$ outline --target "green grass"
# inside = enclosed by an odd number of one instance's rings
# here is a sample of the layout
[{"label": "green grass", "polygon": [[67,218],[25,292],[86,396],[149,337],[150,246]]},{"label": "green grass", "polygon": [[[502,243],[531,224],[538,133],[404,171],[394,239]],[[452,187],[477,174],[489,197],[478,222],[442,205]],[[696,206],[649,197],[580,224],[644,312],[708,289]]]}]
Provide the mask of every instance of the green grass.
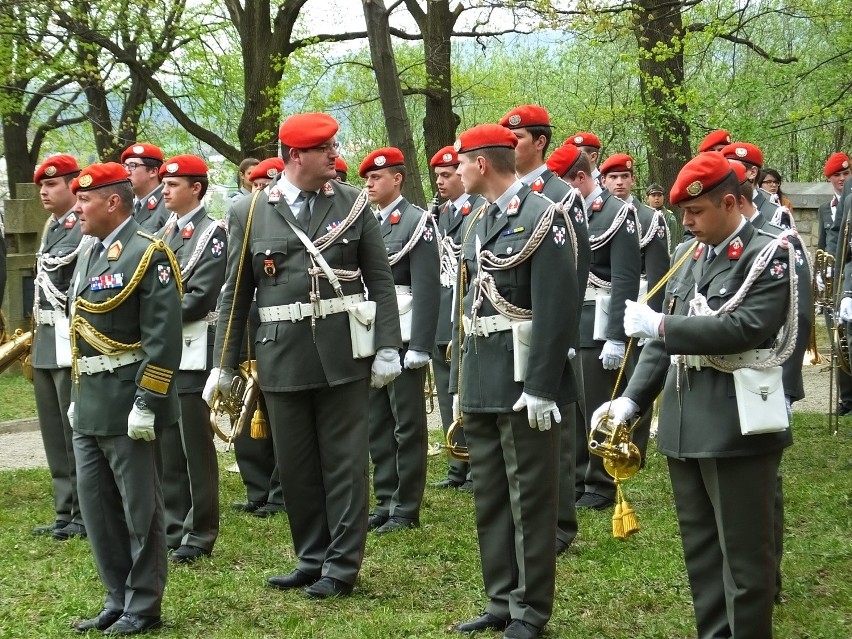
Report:
[{"label": "green grass", "polygon": [[18,372],[7,371],[0,376],[0,421],[25,418],[35,416],[36,412],[33,384],[27,380]]},{"label": "green grass", "polygon": [[[212,558],[172,569],[164,600],[165,629],[155,636],[166,638],[228,638],[235,637],[338,638],[445,637],[448,624],[475,616],[485,606],[470,495],[427,488],[420,529],[381,538],[370,536],[363,568],[353,597],[327,602],[309,601],[299,592],[281,592],[264,587],[265,577],[290,571],[294,559],[285,516],[261,520],[229,510],[229,503],[245,498],[237,474],[222,472],[222,531]],[[545,636],[553,638],[687,638],[695,635],[691,605],[664,458],[652,453],[647,468],[625,486],[627,496],[637,511],[642,531],[625,542],[612,539],[610,513],[581,512],[579,538],[569,553],[559,559],[555,611]],[[852,527],[852,419],[841,421],[841,435],[829,437],[824,415],[796,414],[796,444],[788,450],[783,463],[787,493],[787,531],[784,570],[786,603],[776,609],[776,637],[780,639],[852,637],[852,545],[849,538]],[[65,543],[30,536],[31,526],[51,521],[50,479],[47,470],[0,472],[0,637],[70,637],[69,622],[98,612],[104,595],[86,542],[76,540]],[[440,479],[445,469],[443,458],[430,460],[430,481]],[[222,469],[232,462],[232,455],[222,455]]]}]

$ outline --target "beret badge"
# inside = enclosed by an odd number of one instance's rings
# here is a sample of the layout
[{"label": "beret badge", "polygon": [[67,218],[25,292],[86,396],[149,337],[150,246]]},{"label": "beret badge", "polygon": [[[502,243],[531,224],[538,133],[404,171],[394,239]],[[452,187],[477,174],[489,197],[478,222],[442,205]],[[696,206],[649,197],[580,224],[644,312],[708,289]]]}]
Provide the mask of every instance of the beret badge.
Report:
[{"label": "beret badge", "polygon": [[515,114],[511,116],[510,116],[508,120],[509,124],[512,126],[516,126],[521,123],[521,117],[519,114]]},{"label": "beret badge", "polygon": [[92,175],[88,174],[84,174],[79,178],[78,182],[81,187],[85,188],[91,185],[93,181]]},{"label": "beret badge", "polygon": [[696,180],[689,184],[686,188],[688,194],[693,197],[698,196],[703,190],[703,185],[700,180]]},{"label": "beret badge", "polygon": [[51,177],[55,175],[57,171],[56,167],[52,165],[50,165],[45,168],[44,172],[46,176]]}]

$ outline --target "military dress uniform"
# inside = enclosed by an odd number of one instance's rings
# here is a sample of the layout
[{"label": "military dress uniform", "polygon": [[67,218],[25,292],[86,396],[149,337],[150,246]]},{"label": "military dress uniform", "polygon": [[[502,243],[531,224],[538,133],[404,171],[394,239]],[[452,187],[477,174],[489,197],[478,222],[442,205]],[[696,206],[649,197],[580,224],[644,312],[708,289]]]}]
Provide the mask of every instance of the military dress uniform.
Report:
[{"label": "military dress uniform", "polygon": [[[261,388],[267,405],[294,547],[299,559],[296,569],[314,580],[327,576],[352,586],[361,565],[367,532],[368,472],[367,411],[371,359],[353,359],[347,312],[331,312],[317,318],[299,306],[302,319],[290,320],[283,315],[282,305],[308,304],[313,284],[325,304],[337,304],[335,292],[325,278],[315,279],[307,273],[312,266],[308,253],[290,226],[300,224],[292,210],[297,200],[288,200],[284,177],[266,192],[258,192],[236,203],[229,224],[229,265],[217,326],[214,362],[236,368],[250,306],[255,293],[261,321],[254,343]],[[362,279],[340,281],[345,295],[363,295],[365,286],[377,305],[375,346],[400,348],[399,322],[393,281],[379,224],[364,202],[364,208],[349,228],[321,252],[332,269],[361,270]],[[360,194],[353,187],[331,180],[316,195],[308,193],[310,213],[304,232],[315,243],[345,220]],[[224,333],[232,312],[234,316],[227,344]],[[246,238],[247,217],[253,206],[252,225]],[[245,263],[237,287],[238,265],[242,257]],[[300,213],[306,201],[301,200],[298,207]]]},{"label": "military dress uniform", "polygon": [[[370,454],[373,464],[373,488],[376,502],[372,510],[374,517],[369,524],[382,532],[387,529],[378,528],[390,518],[406,524],[419,522],[420,508],[425,487],[428,438],[424,391],[426,367],[408,369],[403,367],[402,373],[387,386],[370,390],[369,424]],[[411,340],[403,343],[402,358],[407,350],[431,354],[434,347],[440,300],[438,236],[430,215],[404,198],[399,198],[380,213],[380,227],[398,295],[411,295]],[[417,233],[421,234],[412,246],[408,246]],[[425,225],[418,229],[425,217]]]},{"label": "military dress uniform", "polygon": [[[213,330],[209,329],[210,351],[202,368],[180,369],[176,377],[181,410],[177,441],[163,443],[164,472],[170,468],[177,482],[171,486],[164,480],[164,496],[166,507],[166,529],[170,547],[192,546],[209,555],[218,536],[219,528],[219,493],[218,460],[209,419],[210,410],[201,395],[211,366]],[[183,294],[181,312],[184,325],[210,319],[224,281],[227,258],[227,238],[223,223],[215,221],[202,207],[178,219],[173,216],[158,234],[172,251],[181,267]],[[208,335],[206,330],[203,338],[207,343]]]},{"label": "military dress uniform", "polygon": [[[514,382],[512,332],[507,330],[485,334],[471,327],[459,349],[458,338],[454,333],[451,389],[461,375],[460,405],[470,457],[483,578],[489,602],[485,611],[501,619],[521,620],[541,629],[551,617],[554,593],[561,425],[543,431],[531,428],[528,417],[512,409],[521,392],[554,400],[557,406],[568,406],[579,398],[568,353],[578,320],[575,259],[563,218],[557,213],[545,238],[531,257],[512,269],[492,271],[498,293],[515,306],[532,310],[533,327],[525,382]],[[465,315],[470,321],[476,286],[470,284],[479,274],[479,250],[489,250],[502,259],[516,255],[526,244],[551,202],[517,181],[507,194],[512,198],[464,221],[459,288],[463,295]],[[491,321],[499,312],[484,299],[476,321]],[[462,276],[469,282],[462,292]]]},{"label": "military dress uniform", "polygon": [[[583,369],[585,405],[591,410],[611,397],[619,370],[606,370],[600,358],[604,343],[594,339],[594,323],[597,296],[610,295],[609,314],[605,330],[606,339],[626,344],[628,338],[624,332],[623,317],[626,299],[636,300],[639,292],[641,264],[638,227],[633,209],[629,205],[606,190],[595,190],[587,197],[586,208],[592,252],[589,281],[586,289],[580,325],[580,351]],[[601,458],[589,455],[587,446],[590,427],[588,414],[585,429],[577,429],[576,450],[577,457],[576,476],[576,496],[587,493],[613,500],[616,495],[612,479],[604,469]],[[595,281],[612,283],[609,289],[595,285]],[[623,207],[628,207],[623,221],[617,222]],[[604,243],[597,239],[608,235],[610,239]]]},{"label": "military dress uniform", "polygon": [[[160,440],[131,439],[128,435],[128,415],[134,409],[153,411],[155,432],[177,427],[180,411],[174,376],[180,360],[180,295],[169,251],[144,232],[130,217],[106,239],[108,246],[96,239],[78,261],[69,292],[75,351],[74,416],[74,442],[80,502],[95,562],[107,592],[104,610],[141,616],[158,624],[167,574],[161,478]],[[88,167],[78,179],[86,186],[98,167],[122,168],[113,163]],[[104,305],[99,312],[92,312],[92,305]],[[114,355],[102,355],[104,347]]]},{"label": "military dress uniform", "polygon": [[163,227],[170,216],[170,212],[166,208],[162,193],[163,191],[163,185],[161,184],[149,194],[143,198],[137,199],[134,204],[134,218],[146,232],[155,233]]}]

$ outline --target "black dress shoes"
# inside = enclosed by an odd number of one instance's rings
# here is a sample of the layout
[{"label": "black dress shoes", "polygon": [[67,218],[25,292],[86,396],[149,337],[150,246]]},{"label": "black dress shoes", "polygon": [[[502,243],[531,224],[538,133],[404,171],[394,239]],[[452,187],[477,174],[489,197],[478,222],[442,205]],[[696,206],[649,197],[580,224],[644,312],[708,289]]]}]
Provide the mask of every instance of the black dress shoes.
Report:
[{"label": "black dress shoes", "polygon": [[509,624],[509,620],[503,619],[485,611],[481,616],[471,620],[457,624],[451,627],[450,631],[457,633],[470,633],[488,630],[505,630]]},{"label": "black dress shoes", "polygon": [[248,501],[244,502],[232,503],[232,508],[238,512],[253,513],[265,505],[266,502],[256,501]]},{"label": "black dress shoes", "polygon": [[353,589],[352,585],[337,579],[331,577],[323,576],[312,585],[305,588],[304,592],[309,598],[322,599],[351,595]]},{"label": "black dress shoes", "polygon": [[87,535],[85,527],[81,524],[72,522],[63,527],[55,529],[52,534],[53,538],[60,541],[65,541],[75,537],[86,539]]},{"label": "black dress shoes", "polygon": [[65,521],[61,520],[57,520],[52,524],[34,527],[31,533],[36,536],[45,535],[51,535],[57,530],[66,527],[70,522]]},{"label": "black dress shoes", "polygon": [[119,619],[105,630],[104,634],[110,636],[130,635],[141,634],[162,627],[162,621],[160,616],[146,616],[133,613],[123,613]]},{"label": "black dress shoes", "polygon": [[288,589],[299,588],[312,585],[319,580],[319,576],[312,576],[297,569],[285,575],[271,577],[267,579],[267,584],[272,587],[280,589]]},{"label": "black dress shoes", "polygon": [[391,517],[383,524],[375,530],[375,535],[382,535],[406,529],[419,527],[419,520],[393,516]]},{"label": "black dress shoes", "polygon": [[557,556],[564,554],[568,549],[571,546],[563,540],[557,539],[555,543],[556,543],[555,547]]},{"label": "black dress shoes", "polygon": [[75,630],[81,634],[93,629],[102,631],[105,630],[115,623],[123,615],[123,610],[114,610],[104,608],[96,617],[89,619],[79,621],[74,626]]},{"label": "black dress shoes", "polygon": [[368,530],[375,530],[382,526],[388,521],[389,517],[382,515],[371,513],[368,518]]},{"label": "black dress shoes", "polygon": [[521,620],[516,619],[511,622],[504,632],[503,639],[536,639],[539,637],[541,630],[537,626]]},{"label": "black dress shoes", "polygon": [[176,549],[170,556],[169,560],[174,563],[191,563],[203,557],[211,556],[211,551],[194,546],[185,544]]},{"label": "black dress shoes", "polygon": [[448,478],[434,483],[431,485],[436,488],[447,489],[456,489],[461,487],[464,482],[463,482]]},{"label": "black dress shoes", "polygon": [[286,508],[284,504],[279,504],[268,502],[252,512],[251,514],[256,517],[263,518],[274,516],[274,515],[286,512]]},{"label": "black dress shoes", "polygon": [[467,480],[457,489],[461,492],[468,493],[474,493],[474,488],[472,480]]},{"label": "black dress shoes", "polygon": [[597,510],[603,510],[614,506],[614,500],[608,497],[594,493],[584,493],[583,495],[576,503],[576,508],[585,508]]}]

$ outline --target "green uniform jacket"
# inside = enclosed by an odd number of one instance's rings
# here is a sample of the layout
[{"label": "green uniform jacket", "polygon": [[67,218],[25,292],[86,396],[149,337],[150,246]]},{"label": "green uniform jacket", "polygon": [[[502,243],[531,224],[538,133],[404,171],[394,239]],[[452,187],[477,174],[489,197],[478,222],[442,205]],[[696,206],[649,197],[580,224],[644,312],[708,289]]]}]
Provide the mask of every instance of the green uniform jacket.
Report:
[{"label": "green uniform jacket", "polygon": [[[266,192],[260,192],[256,201],[250,234],[244,247],[247,218],[254,196],[235,203],[229,225],[228,269],[218,318],[213,362],[218,367],[224,350],[224,366],[236,368],[250,306],[256,291],[257,308],[310,301],[311,279],[307,274],[311,264],[307,251],[288,223],[298,224],[283,196],[270,203]],[[254,344],[262,390],[274,392],[292,391],[338,385],[369,377],[372,358],[353,359],[347,314],[343,311],[316,320],[314,334],[310,318],[295,322],[262,322],[257,331]],[[359,217],[335,243],[325,248],[322,253],[332,269],[360,270],[363,280],[341,281],[344,295],[363,293],[365,284],[371,300],[377,303],[375,347],[401,348],[401,341],[394,283],[378,221],[366,205]],[[356,188],[330,180],[313,203],[308,235],[313,242],[346,218],[359,194]],[[319,291],[322,299],[331,299],[336,296],[327,279],[319,277]],[[241,257],[244,263],[239,288],[236,281]],[[270,194],[278,193],[277,187],[271,187]],[[233,319],[227,331],[233,307]],[[265,269],[266,260],[272,263]]]},{"label": "green uniform jacket", "polygon": [[[224,223],[211,218],[203,207],[192,215],[183,231],[176,232],[176,223],[163,227],[156,235],[163,239],[176,256],[178,263],[183,271],[198,246],[198,242],[212,224],[216,229],[207,241],[193,269],[182,278],[183,294],[181,309],[183,323],[192,322],[204,319],[210,312],[215,311],[218,297],[224,282],[227,259],[227,236]],[[202,392],[208,375],[206,371],[195,371],[181,370],[178,374],[178,392]],[[208,370],[212,365],[208,358],[207,366]],[[188,225],[192,223],[192,229],[187,231]]]},{"label": "green uniform jacket", "polygon": [[[648,410],[664,385],[657,438],[659,452],[671,457],[729,457],[762,454],[788,446],[793,442],[789,427],[785,432],[743,436],[740,429],[733,375],[709,367],[681,369],[679,389],[676,368],[670,364],[670,354],[713,355],[741,353],[756,348],[769,348],[783,323],[789,302],[789,285],[786,252],[779,251],[764,272],[760,275],[736,310],[718,317],[686,316],[697,287],[706,297],[711,308],[717,309],[735,294],[743,283],[756,256],[773,238],[746,224],[738,235],[744,246],[740,258],[729,258],[723,250],[709,266],[702,251],[695,250],[668,282],[665,301],[665,340],[652,340],[645,346],[624,394],[638,404],[640,412]],[[673,263],[692,246],[693,241],[683,242],[676,250]]]},{"label": "green uniform jacket", "polygon": [[[74,252],[83,238],[77,216],[73,211],[60,218],[57,225],[52,228],[48,225],[45,230],[40,253],[58,257],[64,257]],[[34,368],[58,369],[56,362],[55,337],[55,326],[37,323],[32,346],[32,364]],[[70,285],[77,259],[66,266],[46,272],[50,280],[59,292],[66,293]],[[40,310],[50,311],[54,309],[41,288],[37,287],[35,293],[39,298]]]},{"label": "green uniform jacket", "polygon": [[142,201],[140,210],[134,214],[134,218],[144,231],[154,234],[163,227],[170,216],[170,212],[166,209],[163,197],[163,187],[162,184]]},{"label": "green uniform jacket", "polygon": [[[420,238],[406,255],[391,267],[395,285],[411,286],[413,300],[412,315],[411,338],[408,348],[419,352],[431,353],[434,347],[440,304],[439,254],[438,250],[439,238],[435,226],[429,218]],[[424,213],[423,209],[409,203],[404,197],[395,209],[400,214],[398,220],[394,221],[397,216],[392,212],[380,226],[388,258],[399,252],[407,244]]]},{"label": "green uniform jacket", "polygon": [[[483,338],[466,334],[463,347],[461,408],[467,412],[490,413],[509,413],[522,392],[555,401],[560,406],[576,401],[578,396],[572,368],[567,357],[577,326],[577,289],[574,257],[562,217],[557,215],[543,242],[531,257],[513,269],[492,271],[498,291],[510,304],[532,311],[532,332],[525,383],[514,382],[512,331],[502,331]],[[464,218],[462,260],[459,277],[465,269],[467,281],[464,291],[465,316],[470,317],[475,288],[471,284],[478,272],[477,248],[491,250],[497,257],[506,258],[517,254],[528,241],[543,213],[553,203],[524,186],[518,193],[520,206],[515,214],[503,214],[486,235],[485,209],[477,216],[470,215]],[[453,334],[450,388],[457,388],[459,369],[458,334]],[[498,314],[484,296],[478,317]]]},{"label": "green uniform jacket", "polygon": [[779,206],[771,201],[771,194],[760,188],[756,188],[753,203],[760,213],[768,220],[772,219]]},{"label": "green uniform jacket", "polygon": [[[72,387],[72,399],[76,404],[75,430],[83,435],[104,436],[120,435],[127,432],[127,418],[136,396],[141,397],[155,414],[157,427],[169,426],[179,420],[179,403],[173,376],[179,365],[181,354],[181,338],[180,299],[176,283],[176,274],[172,272],[164,245],[163,250],[154,250],[138,285],[128,297],[110,312],[92,313],[82,310],[75,300],[72,315],[79,314],[104,335],[121,343],[130,344],[140,341],[145,357],[139,362],[91,375],[81,374],[79,382]],[[107,259],[108,249],[96,258],[91,258],[91,245],[85,248],[78,259],[69,294],[69,300],[80,298],[99,304],[119,294],[128,286],[147,249],[155,239],[140,230],[139,226],[132,218],[118,234],[116,241],[121,243],[121,251],[116,259]],[[92,279],[104,275],[122,276],[123,285],[97,290],[92,289]],[[76,343],[80,356],[93,356],[101,354],[78,335]]]},{"label": "green uniform jacket", "polygon": [[[603,280],[612,283],[609,318],[606,333],[607,339],[624,342],[628,341],[622,325],[626,299],[636,300],[638,296],[641,262],[637,226],[634,214],[631,210],[610,241],[591,253],[590,272]],[[619,211],[626,203],[605,190],[587,212],[590,241],[606,232],[612,225]],[[595,301],[584,302],[580,328],[580,346],[586,348],[600,347],[601,343],[593,341],[595,306]]]},{"label": "green uniform jacket", "polygon": [[[635,200],[636,214],[640,229],[641,272],[646,278],[649,292],[668,271],[670,260],[668,240],[669,234],[667,223],[663,213],[659,213],[652,208]],[[646,302],[654,311],[661,312],[665,290],[661,289]],[[654,217],[658,217],[658,225],[654,234],[645,245],[641,247],[641,242],[654,222]]]}]

